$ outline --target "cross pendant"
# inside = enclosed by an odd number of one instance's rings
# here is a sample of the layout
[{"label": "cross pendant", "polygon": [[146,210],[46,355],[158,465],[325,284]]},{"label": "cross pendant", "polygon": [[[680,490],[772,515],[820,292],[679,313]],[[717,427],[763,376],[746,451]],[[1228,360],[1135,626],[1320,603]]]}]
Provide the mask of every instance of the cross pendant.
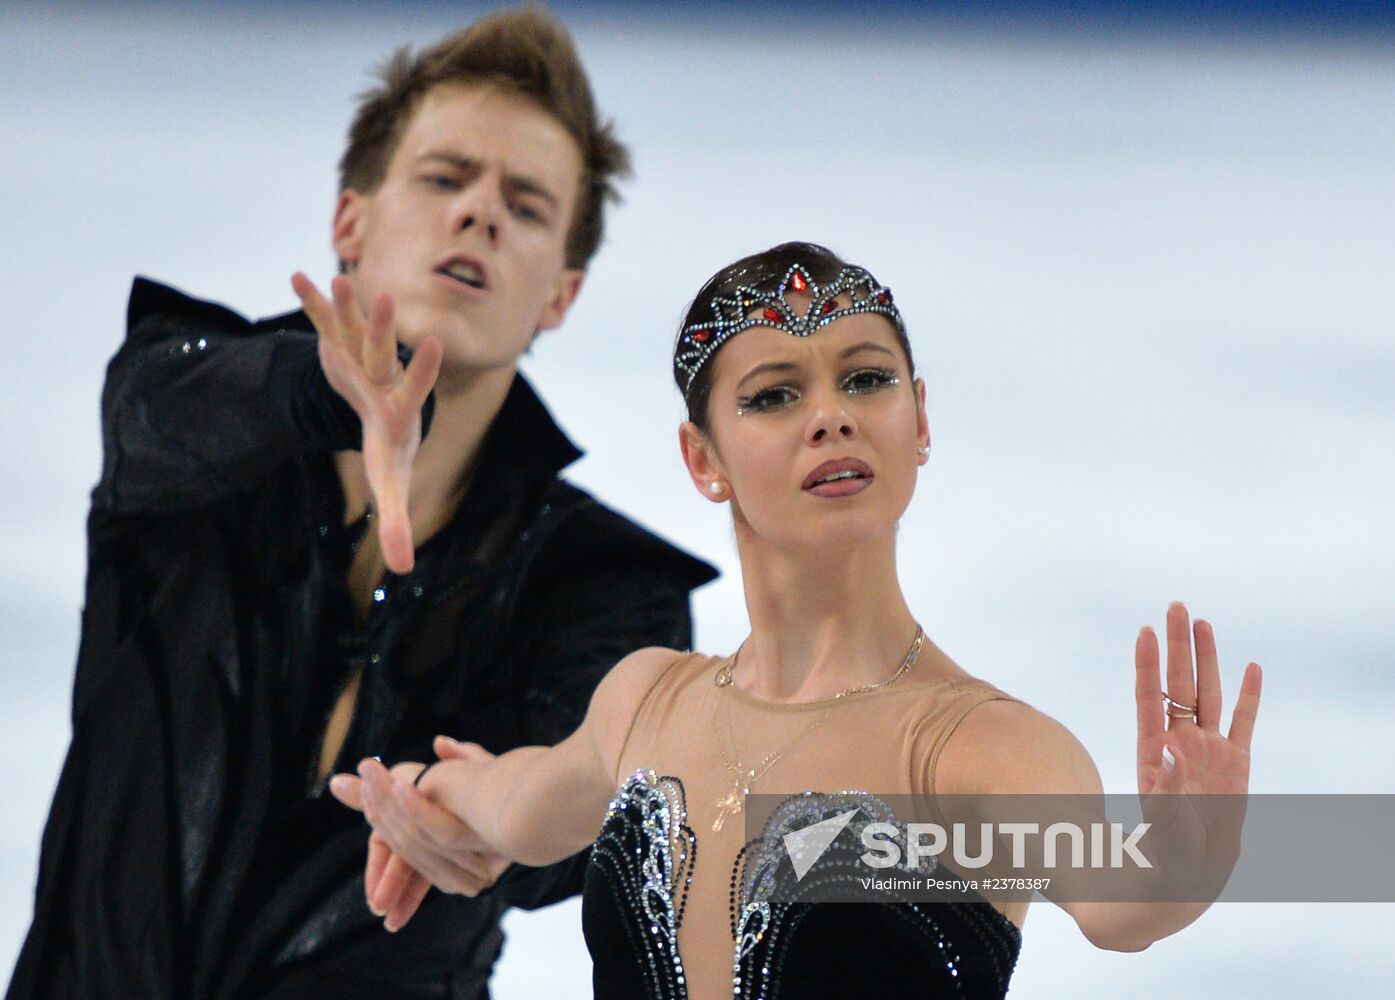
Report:
[{"label": "cross pendant", "polygon": [[740,814],[742,807],[739,789],[734,787],[726,796],[717,800],[718,814],[712,828],[714,832],[720,832],[728,815]]}]

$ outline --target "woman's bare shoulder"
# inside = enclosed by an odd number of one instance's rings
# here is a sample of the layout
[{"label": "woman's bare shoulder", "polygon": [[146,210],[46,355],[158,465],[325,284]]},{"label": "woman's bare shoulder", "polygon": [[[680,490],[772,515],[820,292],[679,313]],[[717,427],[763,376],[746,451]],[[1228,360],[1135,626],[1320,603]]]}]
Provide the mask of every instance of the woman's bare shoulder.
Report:
[{"label": "woman's bare shoulder", "polygon": [[607,760],[617,759],[646,698],[670,672],[698,669],[708,659],[697,654],[663,647],[646,647],[631,653],[618,662],[604,677],[592,697],[585,725],[591,731],[598,746]]},{"label": "woman's bare shoulder", "polygon": [[632,716],[649,690],[671,669],[679,668],[683,662],[691,659],[696,655],[683,651],[656,646],[639,649],[622,658],[603,678],[592,699],[592,711],[615,712],[627,717]]},{"label": "woman's bare shoulder", "polygon": [[985,700],[968,711],[945,743],[936,767],[935,787],[940,794],[992,794],[1083,793],[1100,792],[1100,780],[1092,759],[1069,729],[1053,717],[1000,691],[1006,696]]}]

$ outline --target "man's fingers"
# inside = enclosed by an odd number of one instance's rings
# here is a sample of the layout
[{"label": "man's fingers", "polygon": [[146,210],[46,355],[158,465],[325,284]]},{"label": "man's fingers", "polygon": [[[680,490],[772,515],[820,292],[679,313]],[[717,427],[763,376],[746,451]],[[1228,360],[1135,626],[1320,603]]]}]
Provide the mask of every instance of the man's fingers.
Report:
[{"label": "man's fingers", "polygon": [[414,351],[401,384],[396,391],[399,395],[403,409],[409,411],[420,410],[427,397],[433,388],[439,375],[444,349],[440,341],[434,337],[426,337]]},{"label": "man's fingers", "polygon": [[458,860],[484,849],[483,841],[454,815],[431,800],[416,787],[405,783],[397,783],[392,790],[395,805],[401,809],[404,819],[418,830],[425,846],[434,850],[442,856]]},{"label": "man's fingers", "polygon": [[338,339],[335,329],[334,307],[319,290],[315,284],[302,272],[296,272],[291,279],[293,289],[300,300],[303,308],[322,338]]},{"label": "man's fingers", "polygon": [[1250,747],[1261,696],[1262,682],[1262,671],[1259,664],[1252,662],[1247,666],[1234,710],[1228,738],[1247,751]]},{"label": "man's fingers", "polygon": [[[375,761],[367,760],[360,765],[366,807],[374,826],[374,839],[379,839],[390,856],[370,893],[370,907],[377,913],[390,913],[408,883],[407,871],[414,871],[444,891],[474,895],[493,884],[509,862],[492,852],[475,849],[484,846],[460,820],[425,797],[403,775],[392,774]],[[370,862],[374,849],[370,840]]]},{"label": "man's fingers", "polygon": [[437,735],[433,742],[433,750],[441,760],[457,759],[479,761],[493,759],[494,755],[478,744],[470,742],[462,742],[445,735]]},{"label": "man's fingers", "polygon": [[362,349],[363,367],[368,379],[376,385],[387,385],[394,381],[401,370],[396,351],[397,346],[392,327],[393,308],[392,301],[386,294],[379,294],[372,304]]},{"label": "man's fingers", "polygon": [[364,325],[362,313],[355,299],[350,281],[343,275],[338,275],[331,281],[331,291],[334,310],[335,328],[343,344],[359,366],[363,365],[363,329]]},{"label": "man's fingers", "polygon": [[404,509],[388,513],[383,513],[380,519],[378,528],[380,545],[385,564],[389,570],[400,576],[404,576],[410,572],[414,565],[414,549],[411,523]]}]

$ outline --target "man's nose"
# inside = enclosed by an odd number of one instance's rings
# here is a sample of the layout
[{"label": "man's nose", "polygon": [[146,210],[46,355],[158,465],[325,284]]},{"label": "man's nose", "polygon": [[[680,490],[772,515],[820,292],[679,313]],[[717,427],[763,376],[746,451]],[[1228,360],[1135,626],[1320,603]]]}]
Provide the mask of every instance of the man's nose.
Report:
[{"label": "man's nose", "polygon": [[456,215],[456,228],[460,231],[475,230],[483,235],[492,245],[498,242],[502,222],[506,209],[496,183],[487,175],[483,175],[462,192],[454,207]]}]

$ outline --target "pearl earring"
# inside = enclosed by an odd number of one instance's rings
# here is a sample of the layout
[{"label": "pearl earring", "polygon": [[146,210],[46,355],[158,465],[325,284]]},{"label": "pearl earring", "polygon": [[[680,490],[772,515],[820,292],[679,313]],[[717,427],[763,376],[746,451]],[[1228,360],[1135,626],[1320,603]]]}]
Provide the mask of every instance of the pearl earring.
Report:
[{"label": "pearl earring", "polygon": [[715,496],[721,496],[726,490],[725,484],[720,481],[713,481],[709,487],[711,493]]},{"label": "pearl earring", "polygon": [[930,450],[928,446],[917,446],[916,451],[917,455],[923,457],[928,455]]}]

